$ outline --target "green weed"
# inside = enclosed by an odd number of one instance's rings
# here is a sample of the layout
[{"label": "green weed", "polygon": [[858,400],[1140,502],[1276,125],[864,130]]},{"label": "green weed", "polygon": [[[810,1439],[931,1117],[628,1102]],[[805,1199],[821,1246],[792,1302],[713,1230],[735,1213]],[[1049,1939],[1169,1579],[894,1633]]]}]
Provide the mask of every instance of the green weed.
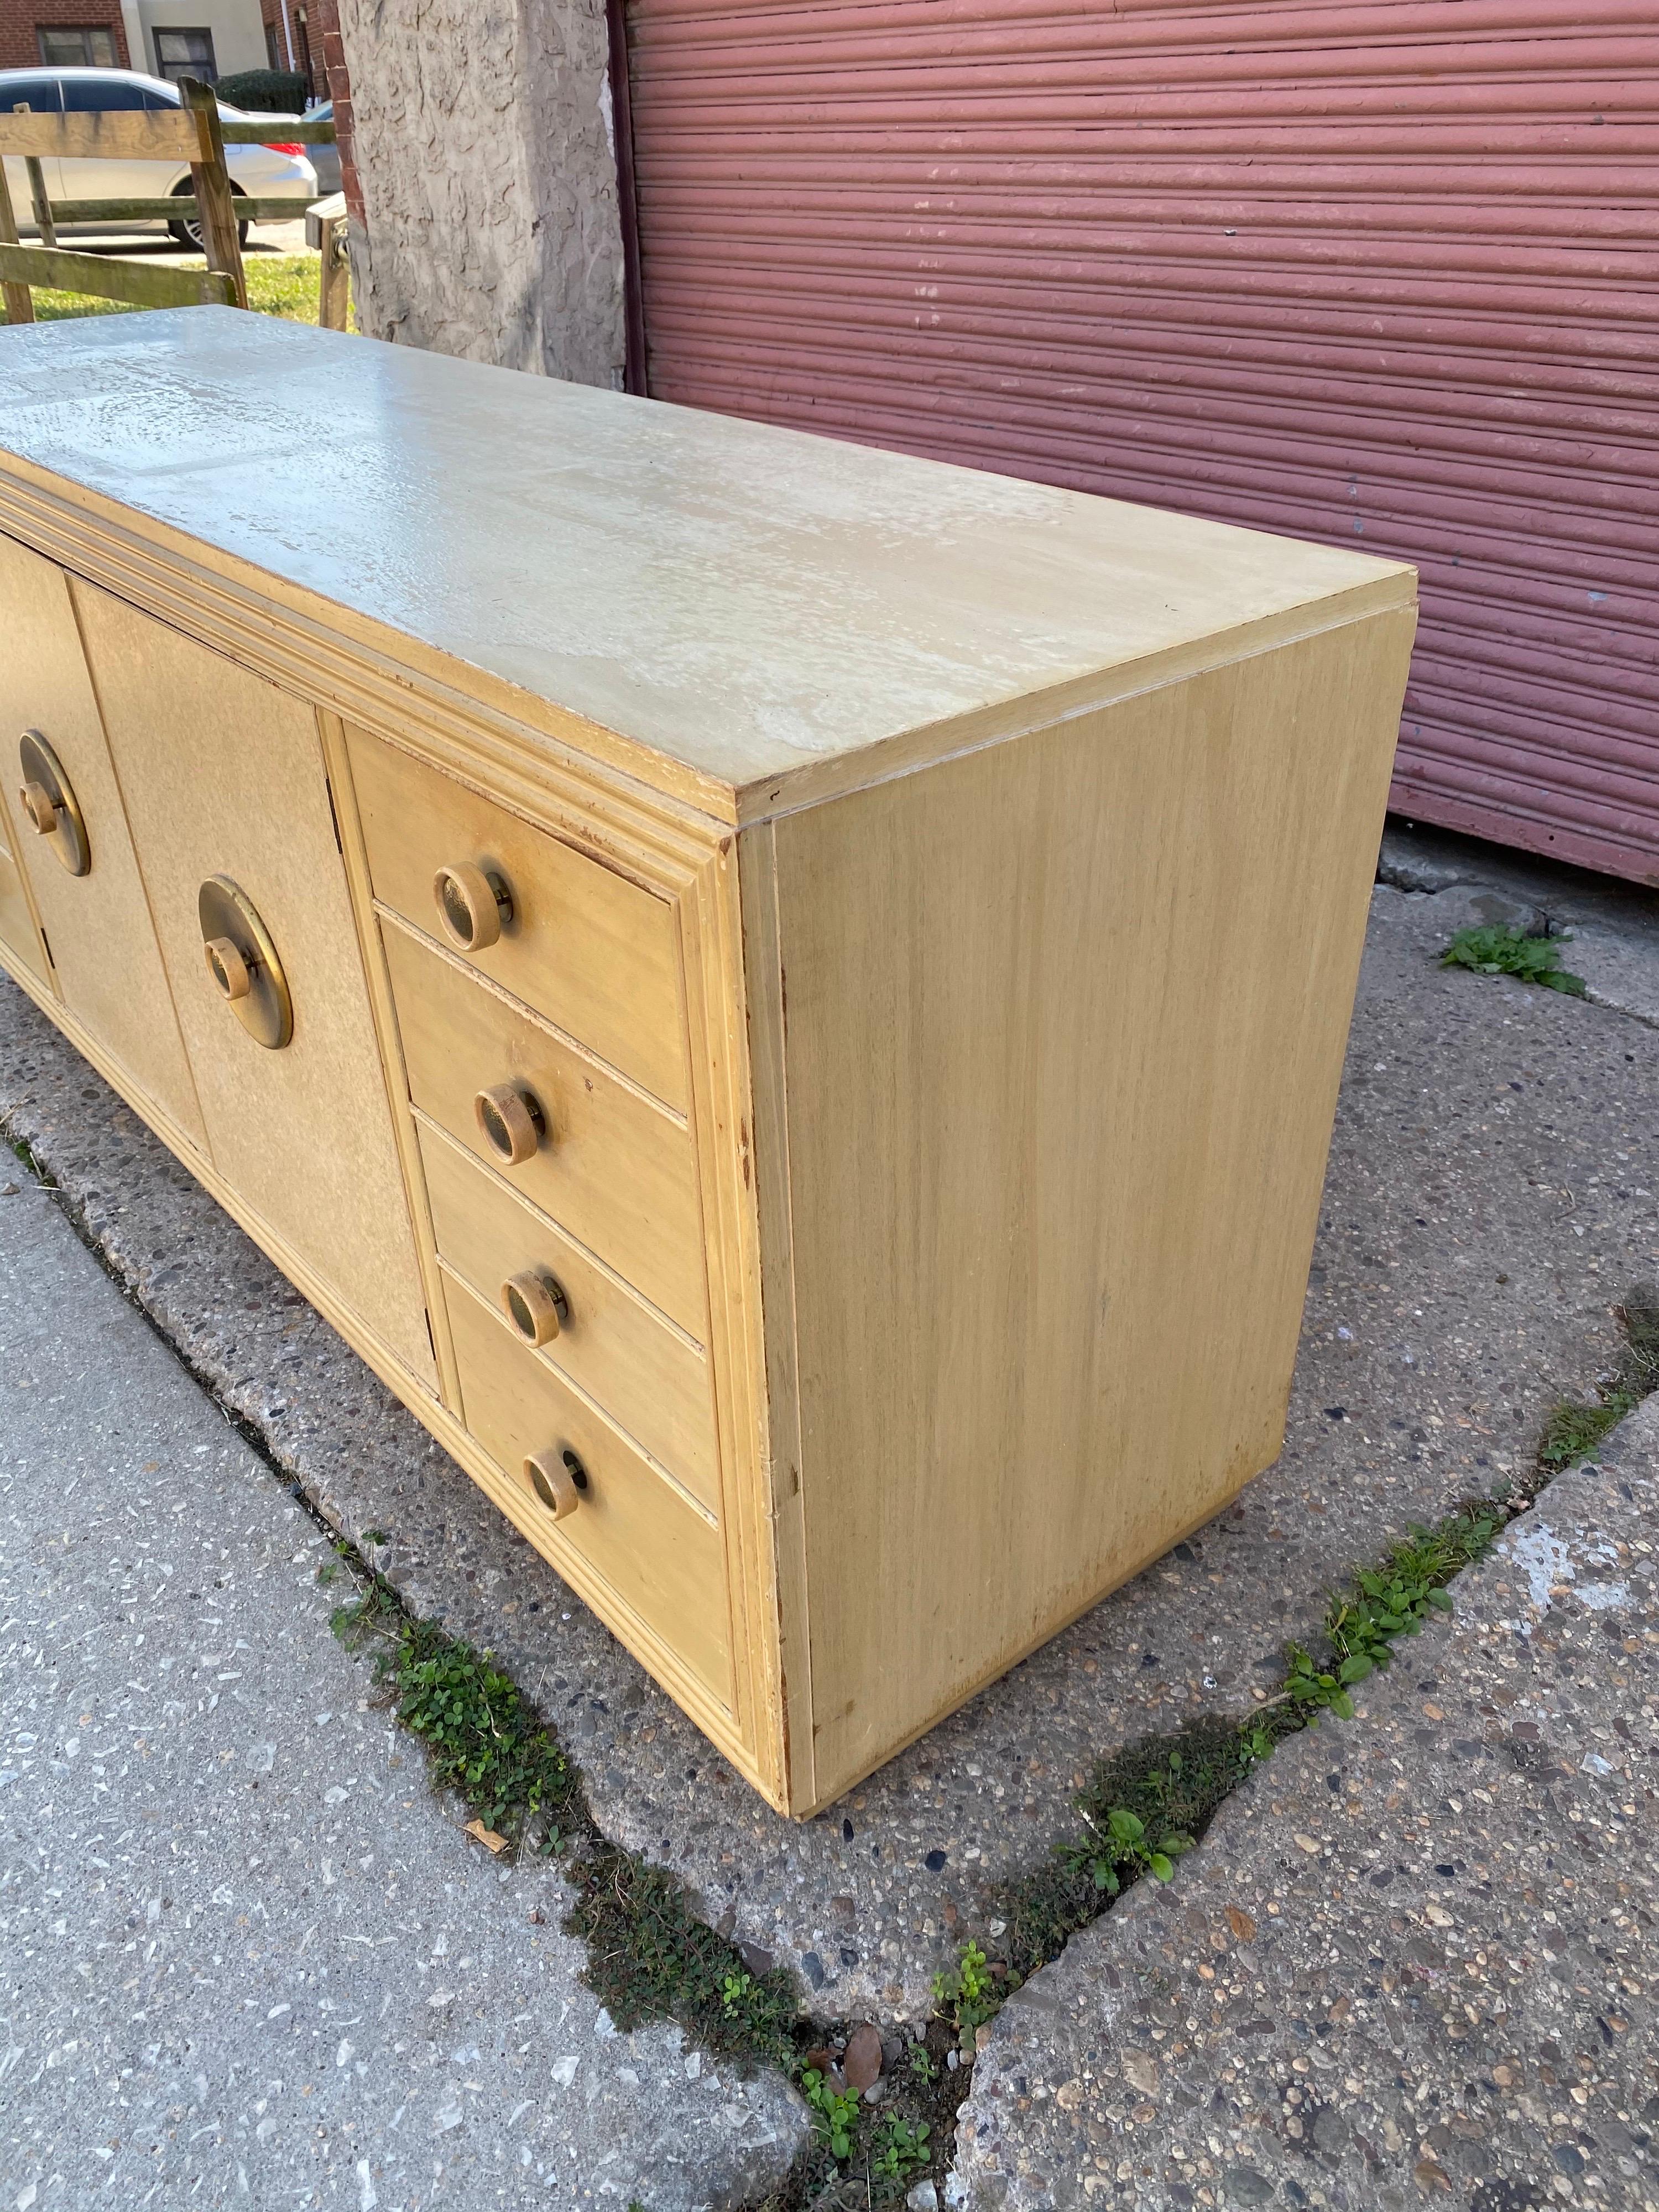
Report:
[{"label": "green weed", "polygon": [[1538,1451],[1540,1466],[1552,1474],[1589,1458],[1619,1422],[1659,1385],[1659,1288],[1649,1282],[1634,1285],[1617,1312],[1626,1337],[1618,1370],[1611,1380],[1601,1386],[1595,1400],[1565,1397],[1557,1402],[1547,1417]]},{"label": "green weed", "polygon": [[745,2069],[764,2063],[795,2073],[800,2011],[791,1978],[781,1968],[757,1975],[747,1968],[738,1950],[697,1915],[689,1893],[675,1876],[589,1832],[566,1873],[576,1893],[564,1929],[584,1940],[588,1954],[583,1978],[624,2032],[654,2020],[674,2018],[703,2048]]},{"label": "green weed", "polygon": [[[1193,1848],[1195,1838],[1182,1831],[1150,1832],[1140,1816],[1121,1806],[1111,1808],[1103,1826],[1084,1811],[1091,1835],[1062,1846],[1062,1851],[1085,1863],[1094,1887],[1113,1899],[1119,1894],[1126,1877],[1132,1881],[1146,1871],[1163,1883],[1173,1880],[1175,1860]],[[1174,1754],[1175,1763],[1179,1769],[1179,1754]]]},{"label": "green weed", "polygon": [[908,2122],[897,2113],[884,2117],[878,2130],[871,2165],[872,2174],[878,2179],[903,2181],[927,2166],[930,2160],[929,2140],[932,2130],[927,2122]]},{"label": "green weed", "polygon": [[1562,968],[1559,942],[1550,938],[1529,936],[1522,927],[1486,926],[1465,928],[1455,934],[1440,957],[1442,966],[1460,966],[1487,976],[1510,975],[1533,984],[1571,995],[1584,996],[1586,987],[1584,979]]},{"label": "green weed", "polygon": [[1008,1993],[1006,1968],[994,1968],[978,1943],[971,1939],[961,1948],[957,1966],[935,1974],[932,1983],[936,2010],[955,2027],[965,2050],[972,2051],[975,2029],[994,2016]]},{"label": "green weed", "polygon": [[825,2074],[810,2066],[800,2074],[799,2083],[803,2095],[813,2114],[815,2127],[821,2142],[836,2160],[844,2161],[850,2158],[860,2116],[860,2099],[856,2090],[836,2091]]}]

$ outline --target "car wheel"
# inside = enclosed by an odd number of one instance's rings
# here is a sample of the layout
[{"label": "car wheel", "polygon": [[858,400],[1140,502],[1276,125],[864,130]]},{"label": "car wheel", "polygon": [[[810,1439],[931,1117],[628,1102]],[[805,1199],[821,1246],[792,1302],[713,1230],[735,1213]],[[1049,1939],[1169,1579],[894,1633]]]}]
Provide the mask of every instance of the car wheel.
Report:
[{"label": "car wheel", "polygon": [[[205,252],[200,224],[192,219],[168,222],[167,228],[179,245],[187,250]],[[249,230],[249,222],[243,221],[238,223],[239,247],[246,247]],[[187,179],[174,188],[175,194],[188,197],[193,194],[193,183]],[[234,198],[246,197],[240,188],[233,185],[231,188]]]}]

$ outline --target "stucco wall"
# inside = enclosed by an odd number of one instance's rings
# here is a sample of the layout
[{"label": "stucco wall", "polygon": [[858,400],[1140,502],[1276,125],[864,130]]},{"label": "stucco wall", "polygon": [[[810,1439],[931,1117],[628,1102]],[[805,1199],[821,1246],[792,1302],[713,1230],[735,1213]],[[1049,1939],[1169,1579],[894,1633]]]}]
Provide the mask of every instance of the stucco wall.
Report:
[{"label": "stucco wall", "polygon": [[353,94],[356,158],[365,220],[352,246],[360,327],[370,336],[602,386],[620,385],[624,354],[622,245],[611,132],[605,18],[602,0],[339,0],[340,31]]}]

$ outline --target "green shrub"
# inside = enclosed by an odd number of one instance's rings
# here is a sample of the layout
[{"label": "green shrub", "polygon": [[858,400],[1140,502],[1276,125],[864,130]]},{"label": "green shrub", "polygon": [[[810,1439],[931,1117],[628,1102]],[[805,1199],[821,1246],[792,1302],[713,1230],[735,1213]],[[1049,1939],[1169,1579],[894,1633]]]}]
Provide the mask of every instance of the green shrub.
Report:
[{"label": "green shrub", "polygon": [[298,72],[258,68],[220,77],[215,86],[216,97],[223,104],[255,112],[296,116],[303,112],[310,93],[307,78]]}]

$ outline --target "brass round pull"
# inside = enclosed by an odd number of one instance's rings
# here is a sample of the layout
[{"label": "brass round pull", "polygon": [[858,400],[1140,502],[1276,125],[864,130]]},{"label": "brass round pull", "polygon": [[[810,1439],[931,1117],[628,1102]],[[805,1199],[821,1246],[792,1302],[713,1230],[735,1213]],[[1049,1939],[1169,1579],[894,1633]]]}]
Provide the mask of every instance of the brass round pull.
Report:
[{"label": "brass round pull", "polygon": [[515,1274],[502,1283],[500,1292],[501,1304],[513,1328],[528,1346],[538,1348],[556,1338],[570,1317],[567,1295],[556,1277],[544,1270],[529,1270]]},{"label": "brass round pull", "polygon": [[203,947],[210,972],[225,1000],[234,1002],[247,998],[252,988],[252,975],[246,958],[230,937],[206,939]]},{"label": "brass round pull", "polygon": [[460,951],[478,951],[498,941],[503,927],[512,921],[514,909],[512,891],[502,875],[470,863],[439,868],[434,878],[434,893],[444,935]]},{"label": "brass round pull", "polygon": [[533,1157],[548,1127],[545,1115],[534,1093],[520,1085],[495,1085],[477,1094],[474,1103],[476,1120],[488,1148],[501,1164],[510,1166],[520,1165]]},{"label": "brass round pull", "polygon": [[40,783],[30,781],[23,782],[19,793],[20,804],[26,817],[37,833],[49,836],[56,830],[58,824],[58,809],[50,792]]},{"label": "brass round pull", "polygon": [[257,1042],[271,1050],[288,1045],[294,1032],[292,1000],[283,963],[265,925],[246,895],[228,877],[216,876],[204,880],[198,891],[198,914],[207,970],[216,989]]},{"label": "brass round pull", "polygon": [[567,1446],[528,1455],[524,1462],[525,1478],[556,1521],[563,1519],[574,1511],[590,1481],[580,1456]]},{"label": "brass round pull", "polygon": [[91,855],[86,824],[70,781],[51,744],[40,731],[24,730],[18,744],[22,781],[18,798],[25,817],[38,833],[49,840],[60,862],[72,876],[83,876],[90,871]]}]

